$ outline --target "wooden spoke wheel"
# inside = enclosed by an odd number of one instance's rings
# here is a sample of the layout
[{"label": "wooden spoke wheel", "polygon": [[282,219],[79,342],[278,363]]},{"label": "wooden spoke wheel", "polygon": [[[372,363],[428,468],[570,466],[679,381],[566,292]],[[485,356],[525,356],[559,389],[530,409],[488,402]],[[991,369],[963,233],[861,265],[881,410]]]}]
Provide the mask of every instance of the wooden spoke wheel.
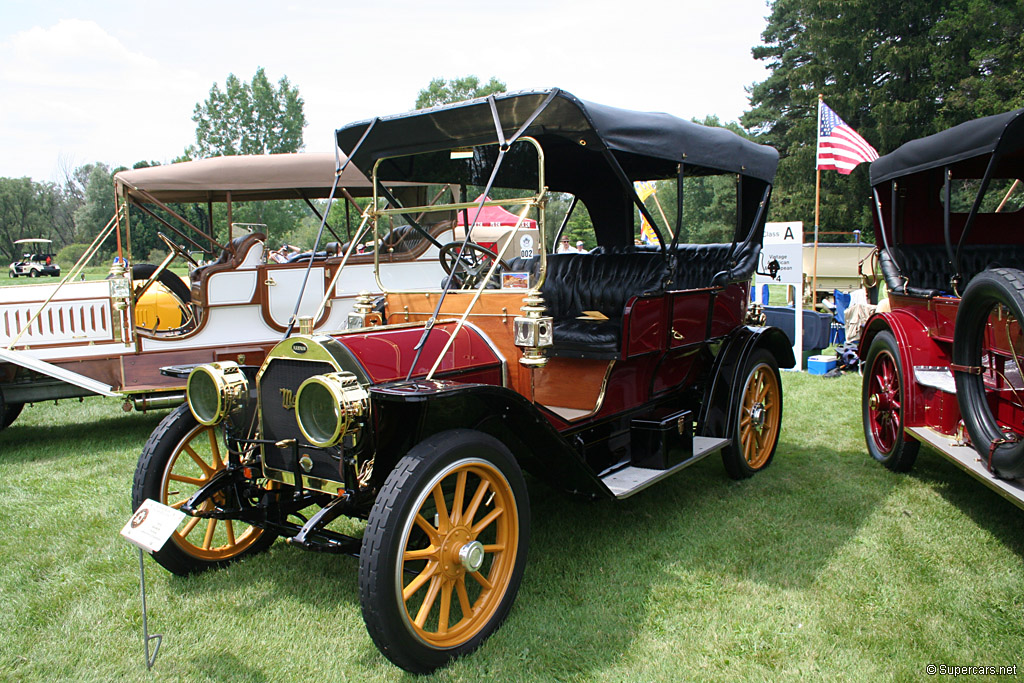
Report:
[{"label": "wooden spoke wheel", "polygon": [[528,506],[523,479],[515,460],[503,445],[491,437],[471,430],[454,430],[431,437],[413,449],[394,469],[381,491],[369,519],[360,558],[360,588],[365,621],[376,644],[387,657],[400,666],[414,672],[429,672],[474,649],[503,622],[514,600],[523,572],[527,546]]},{"label": "wooden spoke wheel", "polygon": [[735,478],[746,478],[768,466],[773,458],[779,438],[782,417],[783,399],[778,365],[773,355],[765,349],[759,349],[753,353],[746,363],[738,395],[738,403],[735,409],[734,427],[731,435],[732,443],[722,451],[724,464],[729,475]]},{"label": "wooden spoke wheel", "polygon": [[[148,498],[178,509],[217,473],[225,467],[227,449],[220,429],[201,425],[194,418],[186,405],[182,405],[164,419],[146,443],[136,471],[133,489],[133,510]],[[236,520],[192,517],[178,528],[163,549],[153,554],[158,563],[174,573],[184,575],[219,566],[248,554],[261,551],[270,545],[277,536],[264,530]],[[199,508],[204,511],[213,509],[215,502],[208,500]],[[220,504],[226,501],[215,497]]]},{"label": "wooden spoke wheel", "polygon": [[865,437],[869,452],[875,459],[894,471],[908,471],[915,461],[919,448],[919,442],[907,438],[904,433],[903,407],[905,394],[902,382],[902,367],[898,346],[892,334],[883,330],[872,340],[865,363],[866,371],[862,387],[862,414]]}]

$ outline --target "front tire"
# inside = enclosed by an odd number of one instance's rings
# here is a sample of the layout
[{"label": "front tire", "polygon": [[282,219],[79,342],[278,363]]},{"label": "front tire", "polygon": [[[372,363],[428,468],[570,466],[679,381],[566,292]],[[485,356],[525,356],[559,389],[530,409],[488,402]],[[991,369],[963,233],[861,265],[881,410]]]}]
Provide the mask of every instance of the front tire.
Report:
[{"label": "front tire", "polygon": [[[132,500],[133,511],[148,498],[178,509],[214,475],[225,467],[227,450],[221,431],[214,427],[199,425],[186,403],[167,414],[145,444],[133,479]],[[269,547],[276,538],[275,534],[247,524],[236,524],[231,520],[191,517],[171,538],[162,549],[152,554],[157,562],[172,573],[186,575],[225,565],[242,557],[260,552]],[[211,502],[207,500],[202,509],[211,508]]]},{"label": "front tire", "polygon": [[730,444],[722,450],[723,463],[729,476],[735,479],[747,478],[764,469],[771,463],[779,440],[783,406],[783,397],[778,362],[770,351],[762,348],[754,351],[744,366],[743,378],[736,408],[734,421],[729,430]]},{"label": "front tire", "polygon": [[381,652],[396,665],[415,673],[428,673],[477,648],[504,621],[515,599],[524,571],[529,535],[529,503],[521,470],[509,450],[493,437],[473,430],[455,429],[429,437],[409,451],[388,476],[370,514],[361,547],[359,577],[361,605],[368,632]]},{"label": "front tire", "polygon": [[872,457],[894,472],[908,472],[915,463],[921,443],[904,435],[905,420],[904,415],[905,393],[903,382],[902,363],[898,345],[892,333],[887,330],[878,333],[871,342],[864,366],[866,370],[862,386],[862,420],[867,447]]}]

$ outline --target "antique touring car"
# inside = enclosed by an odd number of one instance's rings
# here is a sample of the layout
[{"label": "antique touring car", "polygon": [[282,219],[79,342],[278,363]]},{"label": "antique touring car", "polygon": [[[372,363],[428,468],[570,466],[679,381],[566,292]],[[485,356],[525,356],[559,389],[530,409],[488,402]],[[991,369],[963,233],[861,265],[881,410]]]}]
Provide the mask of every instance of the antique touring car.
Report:
[{"label": "antique touring car", "polygon": [[[277,344],[260,367],[221,362],[198,366],[188,376],[188,403],[168,415],[145,444],[133,485],[133,506],[154,498],[192,516],[154,558],[172,573],[188,574],[264,550],[280,535],[299,548],[359,555],[360,604],[372,639],[389,660],[411,671],[426,673],[477,647],[508,615],[524,572],[531,516],[522,469],[567,491],[597,498],[625,498],[711,454],[720,452],[729,475],[742,479],[766,467],[773,459],[783,415],[779,365],[793,366],[792,352],[781,330],[745,325],[750,279],[758,259],[778,153],[730,133],[660,114],[637,113],[584,102],[560,90],[509,94],[350,125],[337,132],[337,143],[373,181],[376,196],[389,195],[381,183],[420,182],[457,185],[481,201],[371,210],[374,223],[398,215],[416,231],[420,214],[462,215],[465,226],[496,205],[539,224],[539,235],[487,247],[472,229],[462,243],[441,248],[438,258],[448,274],[439,289],[361,294],[348,319],[348,329],[327,335],[296,334]],[[658,225],[634,192],[634,181],[668,180],[678,189],[722,175],[734,203],[724,244],[680,244],[682,205],[674,226]],[[544,209],[554,192],[573,197],[571,207],[586,206],[599,247],[588,253],[549,254]],[[658,231],[659,247],[634,246],[634,205]],[[361,540],[328,527],[340,516],[367,519]]]},{"label": "antique touring car", "polygon": [[[336,241],[317,253],[272,254],[261,225],[222,246],[211,236],[215,217],[225,214],[229,226],[238,202],[305,201],[315,214],[318,210],[312,200],[328,198],[336,178],[335,157],[332,153],[226,157],[120,172],[114,178],[120,204],[118,217],[100,233],[90,251],[116,235],[130,266],[106,281],[77,281],[77,265],[59,285],[30,285],[3,288],[0,300],[0,429],[10,425],[27,402],[94,395],[121,395],[138,409],[173,406],[184,401],[185,378],[161,372],[161,368],[229,359],[241,363],[259,363],[298,315],[314,317],[314,329],[341,329],[356,294],[363,288],[377,288],[373,253],[352,253],[340,278],[343,257],[335,246],[356,237],[354,225],[327,226]],[[377,260],[388,265],[379,274],[389,285],[418,286],[437,283],[444,274],[437,262],[438,248],[465,233],[462,224],[431,224],[425,237],[399,225],[385,235]],[[156,266],[132,261],[128,205],[161,221],[169,256]],[[165,268],[175,256],[193,260],[181,243],[212,255],[213,261],[191,270],[188,284]],[[536,225],[524,225],[514,234],[508,217],[482,229],[491,245],[536,234]],[[339,197],[368,196],[369,180],[352,165],[337,180]],[[139,302],[143,296],[163,284],[171,304],[158,309]],[[391,185],[393,191],[407,201],[424,201],[425,186]],[[182,205],[203,216],[187,220]]]},{"label": "antique touring car", "polygon": [[861,358],[866,358],[862,405],[864,429],[870,454],[893,471],[909,471],[923,442],[1002,495],[1024,508],[1024,373],[1020,364],[1024,346],[1020,322],[1024,319],[1024,238],[1019,198],[1013,194],[1024,174],[1024,108],[1011,112],[970,121],[934,135],[913,141],[871,163],[871,177],[877,209],[876,228],[884,241],[879,260],[889,291],[891,310],[869,319],[861,344]]}]

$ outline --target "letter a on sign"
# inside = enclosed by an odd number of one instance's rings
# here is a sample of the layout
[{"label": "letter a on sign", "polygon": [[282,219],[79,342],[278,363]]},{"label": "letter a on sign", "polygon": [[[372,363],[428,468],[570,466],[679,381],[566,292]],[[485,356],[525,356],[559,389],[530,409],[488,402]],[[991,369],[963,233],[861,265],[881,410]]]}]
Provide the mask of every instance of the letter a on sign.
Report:
[{"label": "letter a on sign", "polygon": [[786,241],[791,241],[796,239],[793,233],[792,226],[788,224],[783,240]]}]

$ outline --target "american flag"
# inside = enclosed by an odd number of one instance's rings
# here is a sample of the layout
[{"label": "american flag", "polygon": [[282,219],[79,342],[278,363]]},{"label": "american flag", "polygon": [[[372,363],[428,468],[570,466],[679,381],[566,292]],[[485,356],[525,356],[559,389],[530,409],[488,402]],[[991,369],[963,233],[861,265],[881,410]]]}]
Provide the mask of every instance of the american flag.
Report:
[{"label": "american flag", "polygon": [[819,101],[819,130],[817,144],[817,170],[837,170],[840,174],[847,175],[860,163],[873,161],[879,157],[878,153],[867,141],[848,125],[829,107],[823,102]]}]

